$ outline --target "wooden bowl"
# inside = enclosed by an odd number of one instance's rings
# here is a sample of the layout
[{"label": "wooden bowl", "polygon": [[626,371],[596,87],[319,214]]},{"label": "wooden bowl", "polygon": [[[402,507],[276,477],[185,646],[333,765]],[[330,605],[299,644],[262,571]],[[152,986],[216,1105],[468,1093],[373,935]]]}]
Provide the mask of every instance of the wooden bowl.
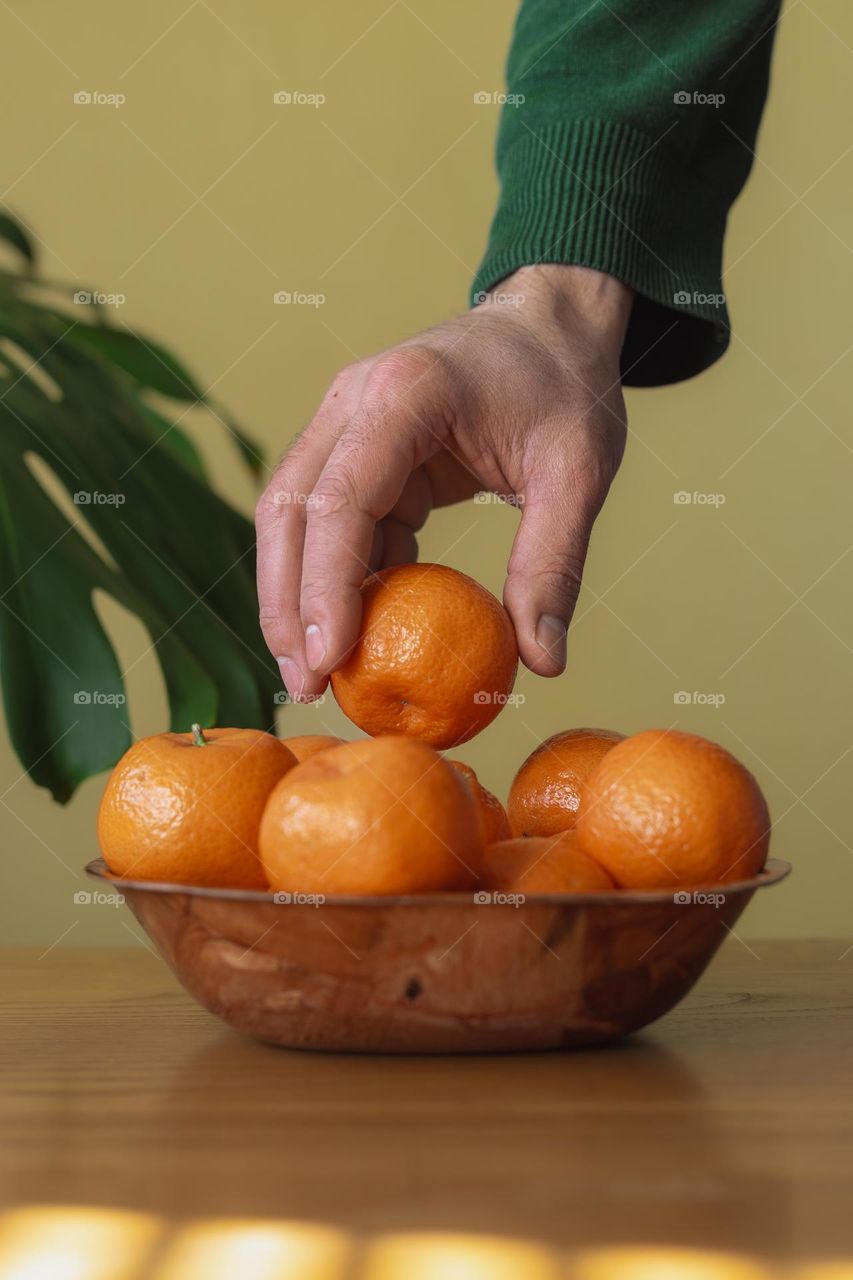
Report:
[{"label": "wooden bowl", "polygon": [[317,1050],[401,1053],[537,1050],[604,1043],[639,1029],[668,1012],[689,991],[757,889],[779,882],[791,869],[787,863],[772,859],[757,878],[700,891],[615,892],[577,895],[535,895],[513,904],[482,894],[453,893],[408,897],[330,898],[319,904],[256,891],[220,890],[117,878],[99,858],[86,871],[118,888],[180,982],[206,1008],[245,1033],[279,1045]]}]

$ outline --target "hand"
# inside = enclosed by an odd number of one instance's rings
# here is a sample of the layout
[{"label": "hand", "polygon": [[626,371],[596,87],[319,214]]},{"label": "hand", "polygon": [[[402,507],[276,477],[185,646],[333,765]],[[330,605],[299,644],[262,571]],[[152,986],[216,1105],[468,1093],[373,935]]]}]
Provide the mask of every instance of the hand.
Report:
[{"label": "hand", "polygon": [[360,587],[368,571],[417,559],[416,534],[432,509],[489,490],[519,504],[522,514],[508,566],[503,599],[515,626],[521,658],[532,671],[544,676],[558,675],[565,666],[567,628],[576,602],[591,528],[622,458],[626,429],[618,360],[634,295],[616,279],[581,267],[542,265],[522,269],[502,282],[480,306],[381,354],[349,366],[337,375],[312,421],[284,457],[257,507],[258,575],[261,626],[294,700],[318,696],[357,638],[361,612]]}]

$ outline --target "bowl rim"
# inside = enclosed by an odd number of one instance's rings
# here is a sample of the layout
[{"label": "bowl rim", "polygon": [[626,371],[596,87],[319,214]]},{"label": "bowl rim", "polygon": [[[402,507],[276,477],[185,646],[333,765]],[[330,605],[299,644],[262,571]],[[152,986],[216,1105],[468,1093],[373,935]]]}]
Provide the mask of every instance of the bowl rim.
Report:
[{"label": "bowl rim", "polygon": [[[84,868],[88,876],[132,891],[160,894],[179,894],[225,901],[256,902],[279,907],[294,905],[333,907],[390,907],[446,906],[467,907],[487,904],[477,901],[477,890],[451,891],[412,895],[326,895],[321,904],[276,901],[275,891],[212,887],[118,877],[110,872],[104,859],[100,857],[90,861]],[[551,906],[558,905],[631,905],[648,904],[693,905],[693,893],[722,893],[726,896],[737,896],[776,884],[788,876],[792,869],[791,862],[769,857],[760,873],[749,879],[722,884],[694,885],[683,889],[627,890],[617,889],[595,893],[523,894],[523,905]],[[677,893],[690,893],[691,901],[676,902]],[[494,904],[515,907],[515,902]]]}]

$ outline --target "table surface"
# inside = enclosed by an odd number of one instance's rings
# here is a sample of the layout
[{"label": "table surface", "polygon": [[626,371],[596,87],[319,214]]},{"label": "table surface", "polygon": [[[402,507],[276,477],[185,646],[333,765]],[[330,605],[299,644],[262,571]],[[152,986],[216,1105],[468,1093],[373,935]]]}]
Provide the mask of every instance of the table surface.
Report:
[{"label": "table surface", "polygon": [[362,1240],[397,1231],[465,1232],[523,1238],[556,1249],[649,1242],[737,1251],[779,1260],[853,1255],[853,953],[841,942],[741,942],[731,938],[687,1001],[659,1023],[615,1048],[531,1055],[387,1058],[313,1054],[272,1048],[241,1037],[194,1004],[159,960],[145,949],[2,951],[4,1051],[0,1057],[0,1189],[7,1205],[72,1204],[143,1210],[178,1222],[201,1216],[249,1216],[331,1224]]}]

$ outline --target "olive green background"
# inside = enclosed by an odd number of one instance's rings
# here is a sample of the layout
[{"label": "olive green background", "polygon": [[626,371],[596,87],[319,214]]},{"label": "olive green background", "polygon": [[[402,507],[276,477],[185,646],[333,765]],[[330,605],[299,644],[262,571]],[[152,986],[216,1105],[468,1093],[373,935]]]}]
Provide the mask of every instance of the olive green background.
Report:
[{"label": "olive green background", "polygon": [[[276,456],[309,418],[336,369],[464,308],[468,283],[483,248],[496,193],[492,154],[498,107],[474,104],[474,93],[498,91],[515,7],[511,0],[289,4],[227,0],[121,5],[43,0],[36,6],[1,9],[4,198],[39,236],[46,273],[127,296],[118,316],[171,344]],[[629,393],[630,436],[626,459],[596,531],[563,679],[547,683],[522,671],[517,688],[526,699],[460,752],[501,795],[521,760],[546,734],[587,723],[625,730],[675,725],[722,741],[756,772],[776,818],[774,852],[795,862],[796,876],[755,900],[738,930],[758,959],[767,934],[834,934],[853,946],[853,854],[849,841],[851,646],[853,642],[849,501],[853,473],[849,424],[851,258],[849,88],[853,65],[853,24],[842,0],[800,1],[783,18],[756,170],[730,221],[726,282],[736,333],[729,355],[701,378],[673,388]],[[40,946],[136,941],[140,934],[128,911],[75,902],[83,863],[95,854],[94,821],[102,779],[91,780],[65,810],[23,777],[4,737],[2,749],[3,939]],[[517,516],[505,507],[469,504],[433,517],[422,539],[422,559],[442,558],[499,591]],[[155,733],[167,725],[163,686],[143,628],[108,601],[102,607],[123,663],[134,732]],[[184,420],[209,457],[217,484],[249,512],[254,495],[217,423],[195,412]],[[318,707],[287,709],[287,732],[347,731],[343,717],[329,699]],[[276,290],[326,295],[323,305],[273,305]],[[74,105],[78,91],[126,95],[122,106]],[[281,91],[326,95],[323,105],[273,103]],[[722,503],[674,502],[679,491],[724,496]]]}]

